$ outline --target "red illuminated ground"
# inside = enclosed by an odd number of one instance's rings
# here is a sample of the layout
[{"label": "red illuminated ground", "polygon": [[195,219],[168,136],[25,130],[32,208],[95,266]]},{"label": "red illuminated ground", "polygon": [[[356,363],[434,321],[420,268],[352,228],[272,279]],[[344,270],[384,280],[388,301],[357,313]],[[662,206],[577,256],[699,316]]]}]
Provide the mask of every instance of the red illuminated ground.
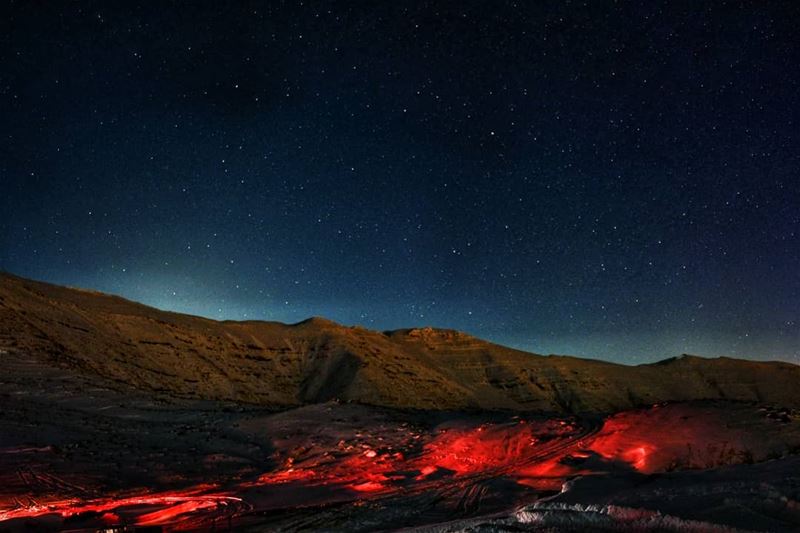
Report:
[{"label": "red illuminated ground", "polygon": [[[12,489],[0,498],[0,528],[20,529],[31,524],[51,527],[92,528],[103,526],[162,526],[170,531],[235,526],[242,528],[277,527],[290,530],[339,524],[343,529],[369,530],[377,519],[410,526],[506,511],[560,494],[568,480],[706,468],[754,461],[777,450],[763,444],[766,433],[797,435],[794,420],[781,422],[773,412],[748,406],[731,407],[714,404],[682,404],[659,406],[602,419],[450,416],[392,413],[352,405],[324,404],[278,414],[241,413],[216,421],[221,431],[217,454],[198,446],[195,452],[202,471],[189,468],[187,458],[152,455],[145,449],[129,449],[130,459],[149,465],[155,476],[126,483],[101,470],[107,456],[90,448],[82,458],[71,454],[67,465],[59,448],[3,448],[0,453],[8,469],[3,475]],[[219,474],[209,483],[204,471]],[[747,428],[757,423],[762,425],[757,433]],[[113,429],[107,445],[114,449]],[[267,457],[247,457],[253,453],[266,453]],[[184,425],[190,433],[196,421]]]}]

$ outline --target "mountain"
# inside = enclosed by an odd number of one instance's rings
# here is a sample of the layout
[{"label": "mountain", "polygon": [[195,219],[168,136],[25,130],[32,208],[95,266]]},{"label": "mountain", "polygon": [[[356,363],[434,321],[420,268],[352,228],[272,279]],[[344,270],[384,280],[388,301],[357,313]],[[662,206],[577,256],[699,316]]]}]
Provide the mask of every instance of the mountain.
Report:
[{"label": "mountain", "polygon": [[800,367],[789,363],[683,356],[653,364],[630,366],[564,356],[541,356],[497,345],[457,331],[425,328],[378,332],[358,327],[346,327],[322,318],[312,318],[294,325],[257,321],[219,321],[158,310],[115,296],[28,280],[0,273],[0,369],[3,351],[20,351],[54,365],[140,389],[179,397],[244,402],[275,408],[283,408],[337,399],[387,407],[443,410],[458,409],[494,409],[570,413],[586,412],[607,413],[667,401],[718,399],[764,402],[800,408]]}]

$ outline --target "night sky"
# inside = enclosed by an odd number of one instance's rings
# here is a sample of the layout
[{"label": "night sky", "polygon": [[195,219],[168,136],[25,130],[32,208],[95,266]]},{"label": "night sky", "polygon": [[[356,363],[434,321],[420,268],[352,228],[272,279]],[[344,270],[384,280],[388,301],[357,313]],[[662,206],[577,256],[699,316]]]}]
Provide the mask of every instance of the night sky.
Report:
[{"label": "night sky", "polygon": [[688,353],[800,361],[800,63],[799,2],[407,2],[364,3],[158,2],[10,2],[0,7],[0,269],[30,278],[108,291],[161,308],[217,318],[298,321],[314,314],[379,330],[425,325],[460,329],[491,340],[540,353],[564,353],[635,363]]}]

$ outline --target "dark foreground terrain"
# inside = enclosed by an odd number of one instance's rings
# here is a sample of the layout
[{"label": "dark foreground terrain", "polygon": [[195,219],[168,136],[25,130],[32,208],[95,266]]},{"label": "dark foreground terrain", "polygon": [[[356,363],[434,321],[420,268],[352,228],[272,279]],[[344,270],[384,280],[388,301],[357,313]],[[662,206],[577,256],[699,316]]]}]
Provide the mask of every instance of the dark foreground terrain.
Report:
[{"label": "dark foreground terrain", "polygon": [[459,333],[425,330],[378,333],[316,320],[297,325],[221,323],[162,312],[106,295],[55,287],[5,275],[0,286],[0,531],[95,530],[308,530],[362,531],[408,529],[441,531],[795,531],[800,528],[800,376],[795,365],[684,357],[659,364],[630,367],[562,357],[543,357],[499,347]]}]

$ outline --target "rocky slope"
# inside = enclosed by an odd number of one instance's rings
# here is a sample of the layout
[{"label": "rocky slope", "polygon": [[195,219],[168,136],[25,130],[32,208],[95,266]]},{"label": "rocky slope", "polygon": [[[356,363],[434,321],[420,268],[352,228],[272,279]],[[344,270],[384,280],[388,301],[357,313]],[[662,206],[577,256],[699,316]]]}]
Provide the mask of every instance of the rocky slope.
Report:
[{"label": "rocky slope", "polygon": [[344,326],[316,317],[294,325],[271,322],[220,322],[198,317],[166,312],[102,293],[61,287],[0,273],[0,369],[4,351],[24,352],[55,364],[136,387],[180,397],[238,401],[279,408],[338,399],[389,407],[429,409],[503,409],[550,412],[611,412],[664,401],[723,399],[764,402],[800,408],[800,366],[776,362],[757,362],[724,358],[713,359],[685,356],[650,365],[628,366],[570,357],[536,355],[493,344],[456,331],[425,328],[382,332]]}]

